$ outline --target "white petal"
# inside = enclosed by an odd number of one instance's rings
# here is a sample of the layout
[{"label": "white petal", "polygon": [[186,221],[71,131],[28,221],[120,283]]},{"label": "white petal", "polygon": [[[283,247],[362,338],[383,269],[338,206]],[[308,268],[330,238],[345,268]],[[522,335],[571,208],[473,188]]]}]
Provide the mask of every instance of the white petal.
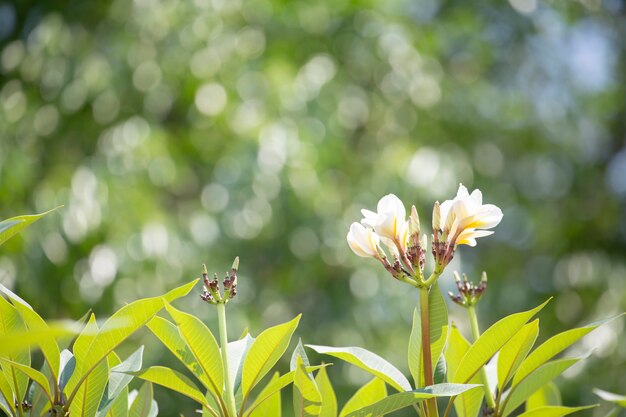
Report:
[{"label": "white petal", "polygon": [[392,213],[403,220],[406,216],[406,211],[403,203],[398,197],[393,194],[388,194],[379,200],[377,207],[378,214],[381,215],[388,213]]},{"label": "white petal", "polygon": [[378,222],[378,214],[372,211],[366,209],[362,209],[361,212],[362,213],[364,217],[361,221],[364,225],[374,228]]},{"label": "white petal", "polygon": [[470,195],[470,198],[479,206],[483,205],[482,204],[483,198],[482,193],[479,189],[475,189]]},{"label": "white petal", "polygon": [[460,182],[459,187],[457,193],[456,198],[465,198],[469,197],[469,194],[467,188],[461,183]]},{"label": "white petal", "polygon": [[453,200],[445,200],[440,206],[440,213],[441,223],[442,227],[444,227],[453,204]]},{"label": "white petal", "polygon": [[375,231],[381,236],[390,239],[396,239],[398,226],[398,220],[396,216],[392,213],[388,213],[379,217],[379,222],[376,226]]}]

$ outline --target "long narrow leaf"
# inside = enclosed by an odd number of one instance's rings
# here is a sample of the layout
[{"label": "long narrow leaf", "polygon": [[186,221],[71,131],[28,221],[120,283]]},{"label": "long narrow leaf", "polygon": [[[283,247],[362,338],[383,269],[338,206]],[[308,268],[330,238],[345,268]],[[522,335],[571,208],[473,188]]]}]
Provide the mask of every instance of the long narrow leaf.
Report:
[{"label": "long narrow leaf", "polygon": [[3,373],[0,373],[0,408],[9,416],[15,416],[16,412],[14,405],[14,401],[13,392],[9,383]]},{"label": "long narrow leaf", "polygon": [[219,347],[215,338],[211,332],[201,320],[190,314],[180,311],[168,304],[165,305],[168,312],[177,324],[181,336],[185,341],[203,373],[207,378],[210,384],[207,388],[217,396],[221,396],[224,383],[224,378],[222,360]]},{"label": "long narrow leaf", "polygon": [[386,360],[375,354],[365,349],[357,347],[335,347],[311,345],[305,345],[319,353],[333,356],[350,363],[380,378],[400,392],[411,390],[411,385],[404,375],[399,370]]},{"label": "long narrow leaf", "polygon": [[133,372],[132,374],[141,379],[170,389],[184,395],[200,404],[202,406],[209,408],[211,408],[202,393],[192,381],[184,375],[167,367],[158,366],[154,366],[138,372]]},{"label": "long narrow leaf", "polygon": [[[451,328],[445,355],[449,375],[453,375],[459,367],[464,356],[470,347],[470,343],[465,339],[454,325]],[[454,405],[456,412],[459,417],[477,417],[480,410],[484,396],[484,390],[471,390],[460,395],[454,399]],[[477,374],[470,379],[469,384],[480,384],[480,376]]]},{"label": "long narrow leaf", "polygon": [[595,394],[604,400],[618,405],[623,408],[626,408],[626,396],[613,393],[596,388],[592,390]]},{"label": "long narrow leaf", "polygon": [[539,408],[529,411],[522,413],[517,417],[562,417],[576,412],[585,410],[593,408],[598,405],[591,405],[589,406],[574,407],[552,406],[548,406]]},{"label": "long narrow leaf", "polygon": [[139,391],[132,402],[131,406],[129,410],[129,417],[151,417],[153,414],[153,388],[151,382],[145,382],[141,387]]},{"label": "long narrow leaf", "polygon": [[48,325],[41,316],[35,312],[29,304],[0,283],[0,292],[4,293],[9,298],[21,317],[27,330],[36,332],[41,331],[40,336],[37,343],[43,354],[51,372],[55,380],[58,380],[60,361],[60,351],[54,336],[48,332],[50,330]]},{"label": "long narrow leaf", "polygon": [[49,402],[52,405],[54,401],[48,378],[42,373],[28,366],[18,363],[2,358],[0,358],[3,367],[5,366],[9,366],[13,367],[23,374],[28,378],[32,379],[34,383],[35,383],[41,387],[46,395]]},{"label": "long narrow leaf", "polygon": [[254,341],[248,352],[244,361],[242,376],[242,390],[245,399],[248,396],[253,387],[268,373],[284,353],[299,322],[301,316],[299,315],[290,321],[276,326],[271,327],[262,332]]},{"label": "long narrow leaf", "polygon": [[337,402],[335,393],[325,368],[323,368],[318,371],[315,380],[321,394],[322,404],[319,417],[337,417]]},{"label": "long narrow leaf", "polygon": [[517,385],[512,387],[505,400],[506,404],[504,408],[502,416],[505,417],[515,410],[519,406],[526,401],[528,397],[561,374],[567,369],[579,361],[579,357],[572,359],[562,359],[548,362],[536,369]]},{"label": "long narrow leaf", "polygon": [[296,417],[318,417],[321,411],[321,403],[322,399],[321,394],[314,380],[307,371],[301,356],[298,355],[294,377],[294,387],[298,390],[299,396],[294,398],[294,412]]},{"label": "long narrow leaf", "polygon": [[387,391],[385,383],[382,379],[376,377],[364,385],[349,399],[340,412],[339,417],[344,417],[356,411],[376,403],[387,396]]},{"label": "long narrow leaf", "polygon": [[429,398],[442,397],[450,397],[455,396],[472,389],[479,387],[481,385],[455,384],[439,384],[408,392],[397,393],[389,396],[371,405],[355,411],[345,417],[354,417],[383,416],[389,413],[418,403]]},{"label": "long narrow leaf", "polygon": [[598,322],[582,327],[569,330],[558,334],[552,337],[536,348],[524,361],[520,366],[518,372],[514,375],[512,385],[514,386],[518,384],[529,374],[546,362],[598,327],[616,318],[615,317]]},{"label": "long narrow leaf", "polygon": [[53,209],[43,213],[31,215],[23,215],[10,218],[0,222],[0,245],[1,245],[24,229],[39,219],[61,207],[60,206]]},{"label": "long narrow leaf", "polygon": [[147,325],[150,330],[168,349],[183,364],[198,378],[205,388],[209,389],[212,385],[210,380],[198,362],[176,326],[168,320],[156,315]]},{"label": "long narrow leaf", "polygon": [[261,397],[266,397],[266,400],[261,403],[250,413],[250,417],[281,417],[282,412],[281,407],[281,400],[280,391],[276,391],[268,396],[266,390],[276,383],[279,378],[278,371],[273,376],[269,383],[259,395]]},{"label": "long narrow leaf", "polygon": [[562,406],[562,401],[560,391],[554,382],[550,382],[540,389],[532,394],[526,401],[525,408],[526,411],[530,411],[536,408],[544,407],[549,406]]},{"label": "long narrow leaf", "polygon": [[[14,306],[7,301],[2,297],[0,297],[0,334],[10,338],[15,337],[15,335],[25,331],[25,327],[22,320]],[[2,370],[16,398],[18,403],[22,402],[26,396],[29,378],[25,374],[17,372],[14,366],[9,364],[2,366]],[[7,360],[27,366],[30,366],[30,350],[27,348],[5,356]]]},{"label": "long narrow leaf", "polygon": [[523,326],[502,348],[498,357],[498,386],[500,391],[504,390],[506,386],[526,357],[528,353],[534,344],[538,334],[539,328],[539,320],[535,320]]},{"label": "long narrow leaf", "polygon": [[96,417],[105,417],[110,409],[119,396],[124,396],[128,385],[134,376],[127,374],[141,370],[144,346],[141,346],[126,359],[122,363],[112,351],[113,358],[109,362],[110,372],[107,385],[97,411]]},{"label": "long narrow leaf", "polygon": [[523,327],[525,323],[543,308],[550,301],[548,300],[536,308],[525,312],[516,313],[504,318],[497,322],[485,331],[472,345],[468,350],[461,362],[460,366],[450,380],[456,383],[465,383],[471,379],[493,356],[500,348]]}]

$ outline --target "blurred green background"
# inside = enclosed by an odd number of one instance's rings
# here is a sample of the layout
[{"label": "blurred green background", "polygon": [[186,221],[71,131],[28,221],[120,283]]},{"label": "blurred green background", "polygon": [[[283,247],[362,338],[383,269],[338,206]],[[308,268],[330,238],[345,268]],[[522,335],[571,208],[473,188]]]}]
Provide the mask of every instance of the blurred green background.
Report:
[{"label": "blurred green background", "polygon": [[[390,278],[375,261],[355,257],[344,240],[350,223],[361,219],[359,208],[374,208],[379,198],[393,191],[408,205],[415,203],[426,225],[435,199],[453,198],[459,183],[482,190],[486,201],[502,207],[505,218],[493,237],[481,239],[476,248],[462,247],[441,282],[446,291],[452,287],[451,270],[458,269],[477,279],[483,269],[490,275],[489,289],[479,311],[483,329],[506,314],[535,306],[553,294],[556,298],[541,314],[541,340],[554,332],[626,311],[626,3],[621,0],[471,2],[434,0],[290,1],[270,0],[192,0],[38,1],[0,2],[0,217],[43,211],[62,204],[66,206],[5,245],[0,253],[0,281],[15,290],[47,318],[79,318],[91,307],[101,319],[131,300],[157,294],[199,275],[201,263],[222,274],[238,254],[241,258],[239,295],[229,309],[229,331],[235,337],[247,326],[255,336],[264,327],[304,314],[298,334],[306,343],[365,346],[406,370],[406,347],[417,294]],[[626,346],[622,321],[617,321],[578,343],[578,353],[593,352],[588,360],[559,380],[567,404],[595,403],[590,386],[626,393]],[[368,377],[360,371],[337,363],[329,372],[342,402]],[[136,343],[148,344],[146,363],[170,363],[170,357],[145,330],[122,348],[128,353]],[[193,414],[193,404],[158,388],[162,415]],[[215,327],[215,312],[191,295],[182,305]],[[465,330],[463,311],[450,304],[453,319]]]}]

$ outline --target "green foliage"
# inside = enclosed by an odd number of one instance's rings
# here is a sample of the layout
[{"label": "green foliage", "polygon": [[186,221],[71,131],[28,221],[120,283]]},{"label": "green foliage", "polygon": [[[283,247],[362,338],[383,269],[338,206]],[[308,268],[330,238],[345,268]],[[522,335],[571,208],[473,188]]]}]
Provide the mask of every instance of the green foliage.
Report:
[{"label": "green foliage", "polygon": [[385,381],[375,376],[371,381],[359,388],[355,394],[349,399],[340,412],[339,417],[345,417],[350,414],[378,402],[387,396]]},{"label": "green foliage", "polygon": [[626,395],[622,395],[613,393],[599,389],[595,388],[593,392],[602,399],[609,402],[613,403],[623,408],[626,408]]},{"label": "green foliage", "polygon": [[[452,325],[447,347],[445,351],[445,356],[449,375],[454,375],[461,365],[461,361],[469,349],[470,344],[459,331],[456,326]],[[454,405],[456,412],[459,417],[476,417],[481,409],[484,396],[484,390],[471,390],[458,396],[454,401]],[[474,375],[469,381],[470,384],[480,384],[480,379],[478,375]]]},{"label": "green foliage", "polygon": [[50,213],[58,209],[59,207],[56,208],[43,213],[32,215],[23,215],[10,218],[0,222],[0,245],[4,244],[8,240],[16,235],[29,226],[33,223]]}]

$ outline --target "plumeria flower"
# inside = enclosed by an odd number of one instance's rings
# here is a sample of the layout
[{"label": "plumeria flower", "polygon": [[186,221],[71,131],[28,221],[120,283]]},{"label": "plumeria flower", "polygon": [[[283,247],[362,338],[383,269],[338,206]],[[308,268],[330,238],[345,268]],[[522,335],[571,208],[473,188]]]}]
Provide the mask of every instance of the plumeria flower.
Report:
[{"label": "plumeria flower", "polygon": [[493,231],[486,231],[499,224],[503,216],[501,209],[494,205],[490,204],[483,204],[483,200],[481,191],[477,189],[470,194],[465,186],[460,184],[456,197],[452,200],[447,200],[442,203],[440,207],[440,216],[447,245],[452,246],[464,244],[471,246],[476,246],[476,238],[492,235]]},{"label": "plumeria flower", "polygon": [[383,241],[392,251],[396,252],[396,246],[400,248],[402,252],[406,251],[409,229],[409,225],[406,219],[406,210],[401,200],[393,194],[388,194],[380,199],[377,205],[377,213],[366,209],[361,210],[364,217],[361,221],[363,225],[373,228]]},{"label": "plumeria flower", "polygon": [[379,247],[380,237],[371,228],[367,228],[355,221],[351,226],[347,235],[348,244],[355,254],[361,257],[370,257],[379,258]]}]

